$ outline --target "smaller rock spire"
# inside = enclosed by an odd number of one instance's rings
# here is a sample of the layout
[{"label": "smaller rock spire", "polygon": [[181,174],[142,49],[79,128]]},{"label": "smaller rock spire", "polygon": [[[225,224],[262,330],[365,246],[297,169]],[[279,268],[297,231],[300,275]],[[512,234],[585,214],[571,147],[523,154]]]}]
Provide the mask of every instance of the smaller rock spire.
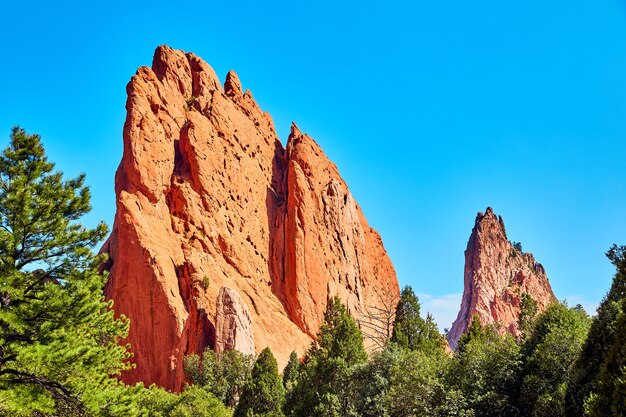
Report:
[{"label": "smaller rock spire", "polygon": [[295,122],[292,122],[290,130],[290,138],[302,136],[302,134]]},{"label": "smaller rock spire", "polygon": [[465,251],[464,290],[459,313],[447,336],[450,346],[455,349],[460,336],[465,332],[471,323],[472,318],[477,315],[482,324],[495,324],[501,334],[508,333],[518,337],[520,333],[518,325],[520,310],[521,294],[527,293],[537,302],[540,311],[556,300],[543,267],[529,254],[519,255],[508,240],[502,217],[496,215],[491,207],[487,207],[485,214],[479,213]]},{"label": "smaller rock spire", "polygon": [[242,86],[238,76],[233,70],[230,70],[226,76],[226,80],[224,86],[225,94],[229,96],[242,96]]}]

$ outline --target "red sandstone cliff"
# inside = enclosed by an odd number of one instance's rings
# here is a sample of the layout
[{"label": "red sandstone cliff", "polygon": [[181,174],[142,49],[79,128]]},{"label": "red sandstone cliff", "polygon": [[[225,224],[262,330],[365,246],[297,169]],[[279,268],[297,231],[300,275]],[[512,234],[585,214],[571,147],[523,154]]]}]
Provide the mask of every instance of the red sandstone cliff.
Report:
[{"label": "red sandstone cliff", "polygon": [[459,313],[448,334],[448,341],[452,348],[455,348],[459,338],[467,329],[475,313],[483,324],[496,323],[502,332],[508,332],[514,335],[519,335],[518,324],[521,296],[524,292],[536,300],[540,311],[556,299],[552,291],[543,266],[536,261],[531,253],[522,253],[513,247],[507,237],[502,217],[496,217],[491,208],[487,208],[486,213],[478,213],[465,253],[464,290]]},{"label": "red sandstone cliff", "polygon": [[161,46],[155,52],[152,68],[142,66],[127,86],[127,116],[123,131],[124,153],[115,178],[117,209],[112,233],[102,250],[110,255],[107,297],[114,300],[115,311],[132,319],[128,341],[132,346],[136,368],[122,375],[125,382],[143,381],[178,391],[183,383],[182,356],[209,347],[220,349],[232,347],[258,352],[268,345],[282,364],[293,349],[303,353],[318,329],[329,297],[338,294],[357,317],[389,295],[399,293],[395,272],[377,232],[370,228],[334,164],[329,161],[315,141],[293,126],[285,149],[278,139],[270,116],[259,108],[249,91],[244,92],[236,74],[230,71],[223,88],[213,70],[195,55]]}]

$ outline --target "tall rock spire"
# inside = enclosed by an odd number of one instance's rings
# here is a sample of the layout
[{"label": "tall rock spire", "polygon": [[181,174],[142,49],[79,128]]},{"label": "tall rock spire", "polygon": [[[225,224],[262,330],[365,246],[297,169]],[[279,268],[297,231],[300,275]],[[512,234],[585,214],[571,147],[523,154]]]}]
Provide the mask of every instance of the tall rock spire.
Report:
[{"label": "tall rock spire", "polygon": [[484,214],[479,212],[465,251],[464,290],[459,313],[448,334],[448,341],[451,347],[455,348],[459,338],[467,329],[474,315],[484,324],[495,323],[502,333],[507,332],[519,336],[518,321],[522,294],[526,293],[536,301],[541,312],[551,302],[556,301],[543,266],[535,260],[531,253],[523,253],[508,240],[502,217],[496,216],[489,206]]}]

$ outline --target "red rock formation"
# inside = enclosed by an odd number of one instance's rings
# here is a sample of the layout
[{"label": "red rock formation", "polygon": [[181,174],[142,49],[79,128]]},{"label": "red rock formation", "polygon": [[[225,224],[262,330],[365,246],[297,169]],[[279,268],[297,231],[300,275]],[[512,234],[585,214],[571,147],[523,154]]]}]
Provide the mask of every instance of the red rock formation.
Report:
[{"label": "red rock formation", "polygon": [[536,261],[531,253],[522,253],[513,246],[507,237],[502,217],[496,217],[491,208],[487,208],[486,213],[478,213],[465,253],[464,290],[459,313],[448,334],[448,342],[454,349],[459,338],[466,330],[475,314],[483,324],[496,323],[503,333],[508,332],[516,336],[519,335],[518,323],[521,295],[526,293],[536,300],[540,311],[556,299],[552,291],[543,266]]},{"label": "red rock formation", "polygon": [[235,291],[226,287],[222,287],[219,292],[216,311],[216,323],[215,350],[218,354],[228,350],[235,349],[247,355],[255,355],[253,330],[249,311],[245,303],[239,294]]},{"label": "red rock formation", "polygon": [[124,381],[152,383],[177,391],[183,384],[182,356],[231,342],[221,340],[230,330],[215,332],[220,288],[227,287],[239,295],[240,312],[249,311],[254,347],[258,352],[268,345],[283,365],[292,349],[303,353],[318,330],[328,297],[339,294],[355,317],[363,314],[389,293],[399,293],[396,275],[378,234],[370,228],[334,164],[329,161],[315,141],[293,126],[285,149],[278,139],[270,116],[259,108],[249,91],[243,91],[236,73],[229,72],[223,89],[212,69],[195,55],[161,46],[155,52],[152,68],[141,67],[127,86],[127,118],[124,127],[124,154],[116,175],[117,210],[112,233],[102,250],[110,255],[107,296],[115,301],[115,311],[132,319],[129,338],[137,367],[123,375]]}]

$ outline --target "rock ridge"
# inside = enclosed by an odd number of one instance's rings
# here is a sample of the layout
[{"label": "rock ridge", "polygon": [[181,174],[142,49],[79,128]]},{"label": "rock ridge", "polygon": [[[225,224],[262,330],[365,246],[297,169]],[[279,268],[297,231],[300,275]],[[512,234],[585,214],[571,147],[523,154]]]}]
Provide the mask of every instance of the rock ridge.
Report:
[{"label": "rock ridge", "polygon": [[136,367],[121,376],[126,383],[154,383],[171,390],[180,390],[184,382],[182,358],[189,353],[232,346],[257,353],[268,345],[282,365],[293,349],[303,354],[320,326],[328,298],[338,294],[357,318],[399,290],[395,272],[378,233],[370,227],[336,168],[314,140],[293,125],[285,147],[280,142],[270,115],[262,111],[233,71],[228,72],[223,87],[213,69],[197,56],[162,45],[156,49],[151,67],[140,67],[127,86],[127,115],[123,131],[124,151],[115,179],[116,213],[111,234],[101,251],[109,254],[106,296],[114,301],[114,310],[131,318],[129,337]]}]

